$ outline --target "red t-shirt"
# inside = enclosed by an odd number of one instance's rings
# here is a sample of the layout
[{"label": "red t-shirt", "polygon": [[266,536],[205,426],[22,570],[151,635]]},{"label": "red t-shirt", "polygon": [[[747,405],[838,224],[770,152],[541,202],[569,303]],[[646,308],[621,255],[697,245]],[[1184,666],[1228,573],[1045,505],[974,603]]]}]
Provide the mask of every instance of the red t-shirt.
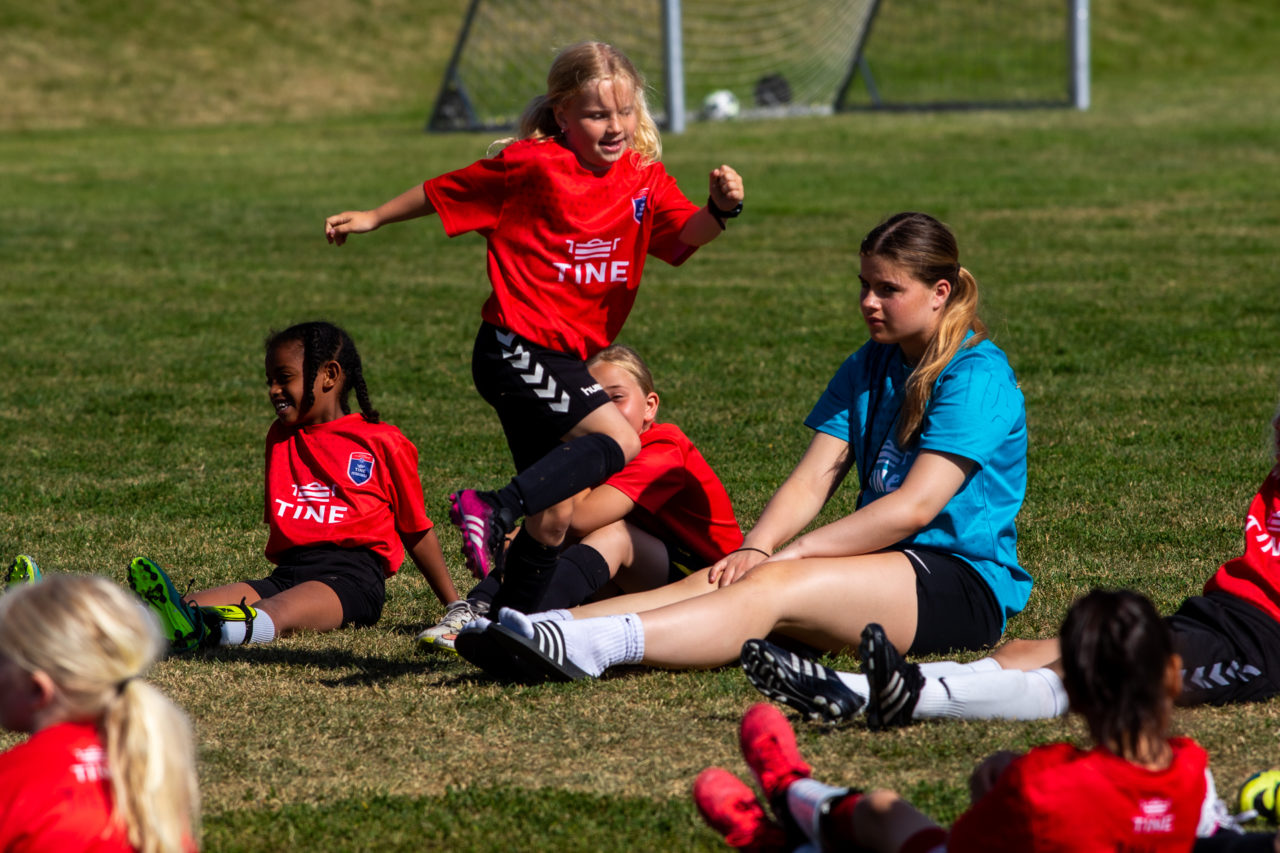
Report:
[{"label": "red t-shirt", "polygon": [[346,548],[367,547],[377,554],[388,577],[397,571],[404,557],[400,534],[423,532],[434,526],[425,513],[422,488],[417,469],[418,454],[414,445],[393,425],[367,422],[361,414],[350,414],[330,422],[290,429],[273,422],[266,440],[265,496],[264,519],[271,529],[265,556],[276,563],[280,554],[294,547],[330,544]]},{"label": "red t-shirt", "polygon": [[1223,564],[1205,584],[1205,594],[1217,590],[1245,600],[1280,622],[1280,465],[1276,465],[1270,473],[1251,503],[1245,525],[1246,550],[1242,556]]},{"label": "red t-shirt", "polygon": [[1006,767],[992,789],[958,819],[951,830],[947,845],[948,853],[1126,853],[1187,853],[1194,843],[1206,791],[1207,754],[1198,744],[1187,738],[1172,738],[1173,760],[1167,769],[1153,772],[1133,764],[1100,747],[1085,751],[1061,742],[1035,748]]},{"label": "red t-shirt", "polygon": [[94,724],[62,723],[38,731],[26,741],[0,755],[0,849],[7,853],[61,851],[91,851],[95,853],[133,853],[124,830],[111,824],[112,801],[106,755]]},{"label": "red t-shirt", "polygon": [[729,496],[712,468],[686,435],[676,425],[656,423],[640,434],[641,449],[637,457],[605,482],[634,501],[637,506],[626,518],[661,539],[682,545],[712,564],[739,546],[743,538]]},{"label": "red t-shirt", "polygon": [[679,241],[679,232],[699,208],[684,196],[660,163],[638,166],[638,157],[626,156],[600,176],[581,166],[573,152],[553,139],[515,141],[496,156],[426,181],[423,187],[450,237],[474,230],[486,237],[488,248],[487,270],[494,291],[482,309],[483,320],[548,348],[586,358],[612,343],[632,308],[647,253],[679,266],[696,248]]}]

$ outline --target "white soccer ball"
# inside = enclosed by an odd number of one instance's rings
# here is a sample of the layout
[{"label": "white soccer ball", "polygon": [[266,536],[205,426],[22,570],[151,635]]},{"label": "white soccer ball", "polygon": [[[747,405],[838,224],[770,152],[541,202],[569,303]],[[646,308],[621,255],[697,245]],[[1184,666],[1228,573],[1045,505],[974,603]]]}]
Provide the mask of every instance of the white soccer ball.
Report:
[{"label": "white soccer ball", "polygon": [[725,120],[739,116],[740,106],[737,96],[731,91],[726,89],[722,89],[711,92],[704,98],[702,106],[702,113],[705,118],[712,120]]}]

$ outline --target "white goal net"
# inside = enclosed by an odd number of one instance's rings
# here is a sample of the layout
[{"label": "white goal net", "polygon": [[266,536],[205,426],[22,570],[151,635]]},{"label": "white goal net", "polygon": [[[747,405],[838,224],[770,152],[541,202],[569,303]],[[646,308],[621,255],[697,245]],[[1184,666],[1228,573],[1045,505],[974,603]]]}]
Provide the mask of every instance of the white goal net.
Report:
[{"label": "white goal net", "polygon": [[[721,117],[726,100],[739,115],[781,115],[861,108],[1067,103],[1069,83],[1069,0],[681,0],[683,97],[689,117],[697,118],[704,104]],[[529,98],[545,90],[545,76],[555,54],[566,45],[585,40],[607,41],[624,51],[647,78],[653,113],[669,126],[663,0],[472,0],[428,125],[429,130],[498,130],[513,127]]]}]

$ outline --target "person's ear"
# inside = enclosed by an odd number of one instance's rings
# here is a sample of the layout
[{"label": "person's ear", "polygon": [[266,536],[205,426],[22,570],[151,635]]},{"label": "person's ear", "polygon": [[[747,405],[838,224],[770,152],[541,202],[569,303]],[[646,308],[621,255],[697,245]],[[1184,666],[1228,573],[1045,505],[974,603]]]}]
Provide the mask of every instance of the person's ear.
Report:
[{"label": "person's ear", "polygon": [[950,281],[946,279],[940,279],[933,285],[933,306],[935,310],[941,309],[945,304],[949,296],[952,289],[952,285]]},{"label": "person's ear", "polygon": [[51,676],[42,670],[37,670],[31,674],[32,684],[32,698],[36,710],[43,710],[53,703],[56,693],[56,686]]},{"label": "person's ear", "polygon": [[657,392],[650,392],[646,397],[646,402],[643,419],[646,426],[652,424],[656,419],[660,402]]},{"label": "person's ear", "polygon": [[323,391],[328,392],[341,385],[342,377],[342,368],[336,360],[331,360],[321,365],[318,371],[318,375],[321,379],[321,387]]}]

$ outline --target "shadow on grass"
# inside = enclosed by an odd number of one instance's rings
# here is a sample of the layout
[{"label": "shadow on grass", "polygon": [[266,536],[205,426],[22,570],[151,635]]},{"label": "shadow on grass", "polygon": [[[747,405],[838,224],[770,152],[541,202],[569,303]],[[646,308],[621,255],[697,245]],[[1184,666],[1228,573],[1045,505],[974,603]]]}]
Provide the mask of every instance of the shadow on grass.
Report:
[{"label": "shadow on grass", "polygon": [[367,686],[386,682],[409,676],[417,676],[426,671],[439,671],[456,667],[459,661],[439,655],[412,660],[372,655],[358,654],[342,649],[303,649],[272,644],[244,647],[222,647],[209,654],[209,659],[288,667],[292,669],[355,670],[349,674],[334,678],[317,678],[317,683],[330,687],[351,686]]},{"label": "shadow on grass", "polygon": [[428,850],[443,845],[450,850],[525,850],[534,848],[562,850],[723,850],[721,839],[699,823],[690,800],[617,797],[548,788],[478,787],[450,790],[438,797],[358,796],[321,805],[292,805],[265,811],[259,806],[207,816],[205,823],[205,848],[222,851],[305,850],[347,851],[364,850]]}]

